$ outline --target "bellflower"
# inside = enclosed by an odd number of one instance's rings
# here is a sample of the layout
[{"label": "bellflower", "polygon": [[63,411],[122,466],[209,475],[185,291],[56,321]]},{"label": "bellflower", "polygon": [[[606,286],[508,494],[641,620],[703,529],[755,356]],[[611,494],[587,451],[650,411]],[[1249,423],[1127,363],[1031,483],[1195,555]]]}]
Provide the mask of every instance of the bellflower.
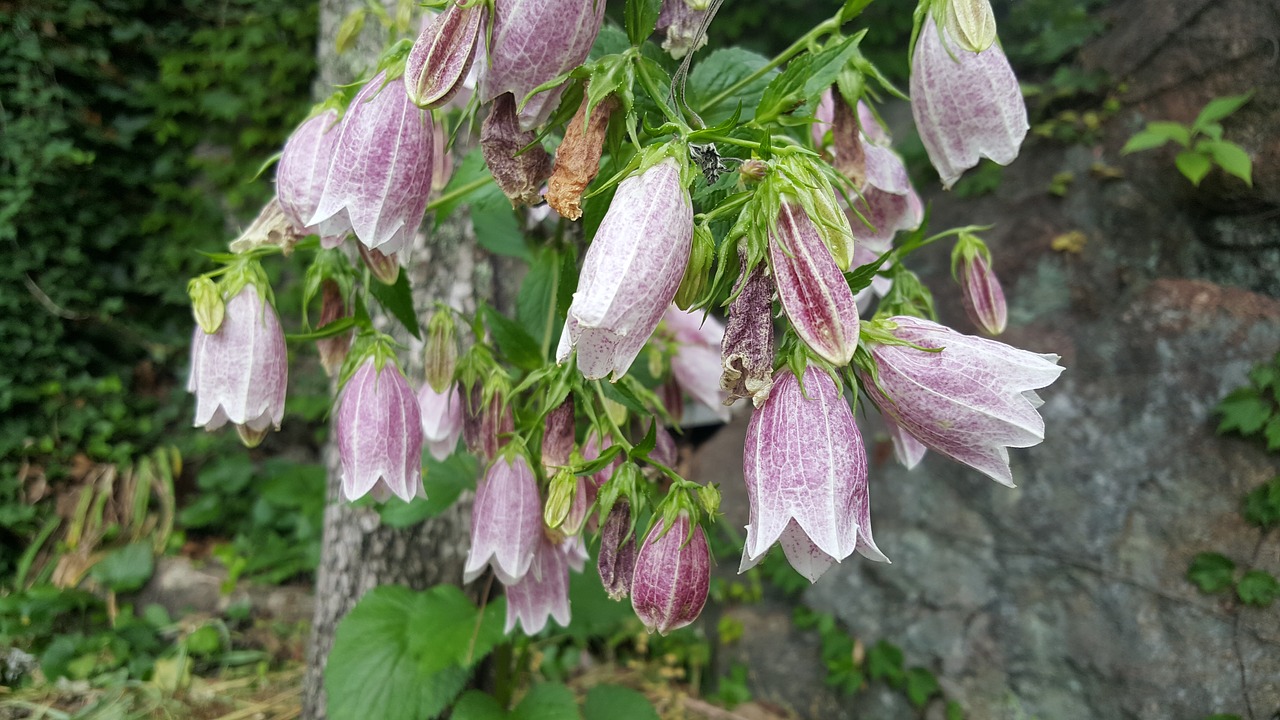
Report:
[{"label": "bellflower", "polygon": [[698,32],[709,11],[710,0],[664,0],[656,25],[656,30],[664,32],[666,36],[661,46],[677,61],[706,45],[707,41],[705,34],[700,36]]},{"label": "bellflower", "polygon": [[[316,344],[322,366],[327,376],[332,377],[339,371],[351,345],[352,330],[337,335],[317,340]],[[322,299],[320,319],[318,327],[323,327],[348,315],[347,302],[338,283],[331,279],[326,279],[321,283]]]},{"label": "bellflower", "polygon": [[684,391],[709,408],[725,423],[730,419],[730,411],[726,404],[727,395],[720,386],[721,369],[721,347],[725,332],[724,325],[714,318],[701,312],[686,312],[673,305],[669,307],[664,317],[664,322],[675,343],[675,352],[671,359],[671,368],[676,381]]},{"label": "bellflower", "polygon": [[540,531],[529,570],[516,583],[506,583],[507,612],[504,632],[510,633],[518,623],[526,635],[533,635],[545,629],[549,617],[562,627],[568,626],[570,620],[569,585],[569,568],[572,563],[582,563],[579,547],[571,538],[556,546]]},{"label": "bellflower", "polygon": [[321,244],[327,248],[337,247],[344,240],[351,227],[337,223],[329,225],[322,234],[319,225],[308,225],[319,204],[338,135],[339,116],[335,110],[327,110],[308,119],[289,136],[282,151],[276,172],[276,189],[280,207],[292,225],[303,234],[316,233],[321,235]]},{"label": "bellflower", "polygon": [[393,494],[407,502],[423,492],[421,478],[421,457],[423,438],[418,401],[395,362],[389,359],[382,361],[372,353],[355,371],[340,392],[334,414],[334,428],[340,456],[343,494],[350,501],[371,493],[380,501]]},{"label": "bellflower", "polygon": [[490,565],[498,579],[507,586],[512,586],[526,576],[545,539],[543,535],[542,508],[535,477],[527,459],[518,452],[508,457],[500,457],[495,460],[478,486],[472,514],[471,545],[464,570],[464,581],[470,582],[477,578]]},{"label": "bellflower", "polygon": [[780,543],[791,565],[813,583],[830,567],[856,551],[873,560],[886,561],[873,540],[870,523],[867,460],[863,442],[852,412],[835,383],[827,373],[811,366],[805,370],[803,388],[791,372],[781,372],[767,401],[753,413],[747,433],[744,456],[744,473],[750,505],[750,519],[741,568],[745,570],[760,561],[774,542]]},{"label": "bellflower", "polygon": [[853,293],[814,224],[801,207],[784,196],[777,221],[776,233],[770,233],[769,258],[781,304],[798,336],[819,356],[837,366],[848,365],[858,344],[859,316]]},{"label": "bellflower", "polygon": [[925,19],[915,47],[910,80],[911,106],[916,125],[931,162],[937,170],[945,188],[950,188],[964,172],[985,157],[1006,166],[1015,159],[1029,126],[1025,104],[1015,75],[998,43],[974,53],[949,36],[930,16]]},{"label": "bellflower", "polygon": [[990,335],[998,335],[1004,331],[1007,323],[1007,307],[1004,294],[998,278],[991,267],[989,256],[984,245],[976,247],[966,244],[957,244],[958,278],[965,310],[971,321],[983,332]]},{"label": "bellflower", "polygon": [[681,511],[665,533],[663,521],[656,522],[643,543],[636,558],[631,590],[633,611],[651,633],[656,630],[662,635],[690,624],[698,617],[708,597],[710,575],[710,551],[705,535],[700,526],[692,526],[688,513]]},{"label": "bellflower", "polygon": [[573,398],[570,394],[560,405],[547,414],[544,425],[544,431],[541,449],[541,455],[544,468],[548,477],[552,476],[559,468],[569,464],[575,441],[575,414]]},{"label": "bellflower", "polygon": [[422,222],[432,183],[433,157],[433,130],[431,116],[410,102],[402,81],[388,81],[383,71],[367,83],[352,101],[340,127],[320,199],[308,225],[318,225],[321,236],[330,235],[348,227],[366,247],[390,254],[406,248]]},{"label": "bellflower", "polygon": [[471,67],[477,46],[487,19],[487,6],[481,2],[471,3],[454,2],[443,12],[425,24],[421,33],[407,56],[404,77],[407,94],[411,101],[426,110],[443,106],[461,89]]},{"label": "bellflower", "polygon": [[615,381],[626,373],[672,302],[689,258],[693,230],[691,201],[677,161],[668,157],[651,167],[622,181],[586,254],[579,281],[560,340],[557,355],[559,363],[567,360],[576,346],[578,369],[589,379],[600,379],[611,373]]},{"label": "bellflower", "polygon": [[[1044,440],[1044,422],[1037,410],[1042,401],[1034,391],[1052,384],[1064,369],[1056,364],[1057,356],[1028,352],[991,340],[964,335],[938,324],[918,318],[901,316],[888,319],[893,338],[912,345],[870,342],[869,349],[876,366],[879,385],[864,371],[859,372],[863,388],[883,414],[928,448],[986,474],[1002,484],[1013,486],[1007,448],[1035,446]],[[917,348],[941,348],[932,352]]]},{"label": "bellflower", "polygon": [[464,403],[461,392],[456,384],[449,385],[443,393],[436,392],[429,383],[424,383],[417,395],[420,410],[422,430],[427,447],[432,457],[439,461],[443,461],[453,453],[461,436],[463,427]]},{"label": "bellflower", "polygon": [[236,426],[246,444],[255,447],[270,428],[279,429],[284,414],[288,366],[284,335],[275,311],[254,284],[247,283],[225,303],[225,310],[215,332],[207,333],[197,325],[193,336],[188,390],[196,395],[195,425],[212,431],[229,422]]},{"label": "bellflower", "polygon": [[883,417],[894,450],[895,458],[902,466],[908,470],[914,469],[921,461],[927,452],[927,448],[910,434],[904,430],[888,416]]},{"label": "bellflower", "polygon": [[[535,88],[580,65],[586,59],[602,25],[605,3],[599,0],[495,0],[493,8],[494,15],[487,63],[481,70],[479,86],[481,100],[487,102],[505,93],[511,93],[519,104]],[[559,101],[563,88],[556,88],[541,92],[529,99],[519,111],[520,128],[530,130],[544,123]]]}]

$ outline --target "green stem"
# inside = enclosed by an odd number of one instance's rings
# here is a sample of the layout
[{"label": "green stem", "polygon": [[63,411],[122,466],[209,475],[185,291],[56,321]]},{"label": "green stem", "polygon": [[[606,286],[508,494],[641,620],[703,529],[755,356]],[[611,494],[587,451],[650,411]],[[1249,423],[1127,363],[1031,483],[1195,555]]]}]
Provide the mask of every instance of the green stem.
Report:
[{"label": "green stem", "polygon": [[624,436],[620,428],[609,414],[606,402],[607,399],[599,380],[593,382],[603,416],[616,442],[623,447],[628,454],[632,451],[633,446]]},{"label": "green stem", "polygon": [[426,207],[427,212],[433,210],[481,188],[493,181],[492,176],[487,173],[483,176],[475,179],[454,190],[444,194],[429,202]]},{"label": "green stem", "polygon": [[819,24],[763,66],[709,99],[703,108],[703,113],[711,110],[738,91],[763,77],[808,47],[811,42],[822,35],[831,32],[839,27],[838,19],[833,17]]},{"label": "green stem", "polygon": [[710,222],[722,216],[729,215],[743,207],[754,197],[754,193],[742,193],[736,196],[732,196],[723,203],[710,212],[699,215],[696,219],[702,222]]},{"label": "green stem", "polygon": [[645,64],[641,61],[642,56],[636,54],[635,66],[637,70],[637,76],[642,86],[655,102],[666,117],[683,130],[682,135],[689,135],[690,129],[684,119],[667,105],[665,97],[648,71]]}]

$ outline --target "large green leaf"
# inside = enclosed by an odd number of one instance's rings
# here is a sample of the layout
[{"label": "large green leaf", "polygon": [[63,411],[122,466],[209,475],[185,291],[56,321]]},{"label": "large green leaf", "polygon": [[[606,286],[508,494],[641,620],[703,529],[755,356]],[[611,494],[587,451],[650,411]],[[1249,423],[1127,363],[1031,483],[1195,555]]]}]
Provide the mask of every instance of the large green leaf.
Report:
[{"label": "large green leaf", "polygon": [[688,78],[687,91],[688,101],[701,115],[708,125],[713,126],[731,117],[739,105],[742,109],[741,120],[750,121],[765,88],[776,73],[768,73],[734,91],[713,106],[707,105],[711,100],[763,67],[769,62],[767,58],[757,53],[740,48],[727,48],[714,51],[697,63]]},{"label": "large green leaf", "polygon": [[571,253],[545,248],[536,256],[521,285],[517,300],[517,319],[521,327],[538,342],[542,357],[548,360],[550,351],[555,348],[563,325],[576,283],[575,267]]},{"label": "large green leaf", "polygon": [[154,561],[151,544],[140,542],[124,546],[113,551],[91,568],[90,576],[104,587],[119,592],[126,592],[140,589],[154,572]]},{"label": "large green leaf", "polygon": [[523,234],[509,200],[494,186],[487,186],[485,189],[475,194],[470,207],[470,213],[478,244],[494,254],[522,259],[528,261],[531,256]]},{"label": "large green leaf", "polygon": [[493,696],[477,691],[470,691],[462,697],[452,711],[451,720],[577,720],[581,718],[574,695],[567,687],[559,683],[543,683],[532,686],[516,708],[507,713]]},{"label": "large green leaf", "polygon": [[491,307],[486,306],[483,311],[485,322],[499,349],[516,366],[526,370],[532,370],[544,365],[544,360],[537,341],[533,339],[520,323],[509,318]]},{"label": "large green leaf", "polygon": [[625,26],[628,37],[632,45],[638,46],[653,33],[662,5],[662,0],[627,0],[625,7]]},{"label": "large green leaf", "polygon": [[421,334],[418,320],[414,307],[412,294],[406,273],[401,270],[394,285],[387,285],[375,280],[369,284],[369,291],[382,307],[389,312],[416,338],[421,338]]},{"label": "large green leaf", "polygon": [[645,696],[635,690],[615,685],[598,685],[590,690],[587,695],[584,710],[585,720],[659,720],[658,714]]}]

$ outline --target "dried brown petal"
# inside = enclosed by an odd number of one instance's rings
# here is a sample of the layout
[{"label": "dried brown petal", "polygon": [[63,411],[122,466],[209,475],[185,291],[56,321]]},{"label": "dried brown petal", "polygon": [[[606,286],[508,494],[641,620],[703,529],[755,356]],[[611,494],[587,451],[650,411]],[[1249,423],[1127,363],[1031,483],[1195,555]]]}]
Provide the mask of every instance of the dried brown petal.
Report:
[{"label": "dried brown petal", "polygon": [[265,246],[279,246],[286,256],[291,253],[295,244],[305,236],[298,232],[283,211],[277,198],[273,197],[249,227],[235,240],[230,245],[231,252],[240,254]]},{"label": "dried brown petal", "polygon": [[722,348],[723,369],[720,386],[730,394],[726,403],[731,404],[740,398],[751,398],[757,409],[766,401],[772,388],[773,336],[772,301],[774,286],[765,263],[761,263],[747,272],[740,281],[740,292],[730,307]]},{"label": "dried brown petal", "polygon": [[516,113],[516,101],[509,92],[495,98],[489,115],[481,126],[481,147],[484,160],[499,187],[514,205],[536,205],[540,200],[539,189],[551,174],[552,158],[537,140],[536,132],[521,131]]},{"label": "dried brown petal", "polygon": [[618,102],[610,95],[595,106],[587,119],[588,96],[584,93],[582,102],[566,130],[564,139],[556,151],[554,170],[548,183],[547,203],[562,216],[570,220],[577,220],[582,216],[581,199],[586,188],[598,174],[604,141],[610,117]]}]

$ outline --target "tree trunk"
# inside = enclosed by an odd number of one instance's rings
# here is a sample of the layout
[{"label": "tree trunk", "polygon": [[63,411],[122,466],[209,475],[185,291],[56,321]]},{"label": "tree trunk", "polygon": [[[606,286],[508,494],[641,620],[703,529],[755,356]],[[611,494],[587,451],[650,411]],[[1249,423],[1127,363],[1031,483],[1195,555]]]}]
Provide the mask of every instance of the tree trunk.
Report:
[{"label": "tree trunk", "polygon": [[[376,510],[354,507],[341,499],[337,447],[331,440],[324,453],[328,475],[328,503],[325,510],[322,554],[317,574],[314,615],[303,692],[303,719],[319,720],[327,716],[323,681],[324,669],[338,623],[368,590],[382,584],[400,584],[416,589],[461,580],[469,531],[469,502],[460,502],[442,514],[415,527],[398,530],[380,526]],[[434,302],[441,301],[465,312],[473,312],[479,299],[504,304],[495,296],[494,260],[477,247],[466,215],[457,214],[434,231],[417,235],[407,269],[420,319],[428,317]],[[333,47],[338,27],[350,11],[363,5],[363,0],[321,0],[318,97],[327,96],[336,84],[355,81],[373,65],[384,40],[380,24],[370,19],[355,47],[339,57]],[[408,336],[394,319],[375,316],[375,322],[410,349],[401,362],[412,384],[423,382],[423,342]]]}]

